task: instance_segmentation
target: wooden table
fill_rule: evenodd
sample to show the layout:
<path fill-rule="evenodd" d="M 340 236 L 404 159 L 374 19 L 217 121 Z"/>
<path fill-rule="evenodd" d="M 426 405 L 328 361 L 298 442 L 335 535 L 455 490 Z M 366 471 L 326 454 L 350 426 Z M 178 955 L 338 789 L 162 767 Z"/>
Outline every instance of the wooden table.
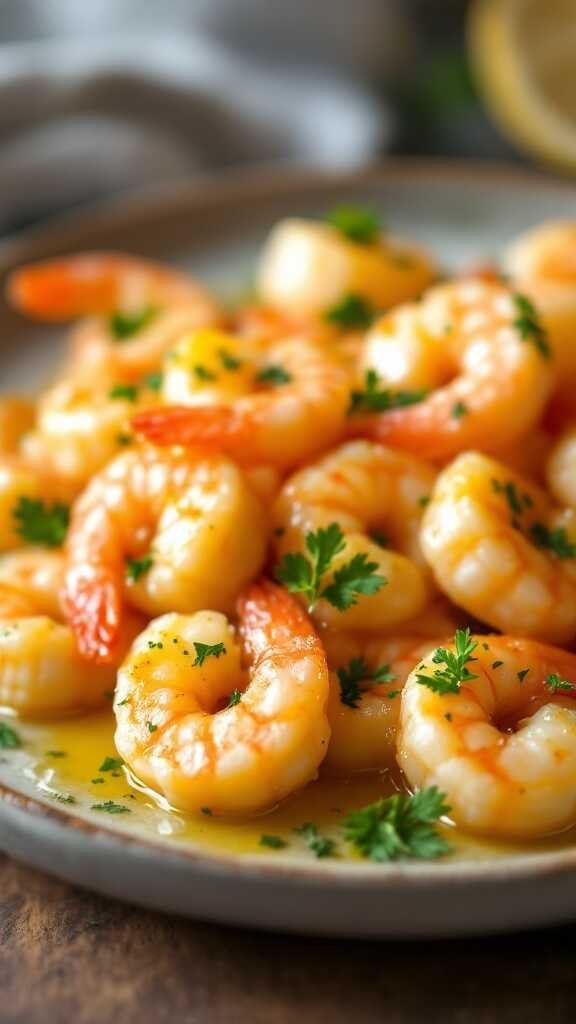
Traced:
<path fill-rule="evenodd" d="M 167 1022 L 178 1024 L 381 1024 L 565 1024 L 576 1019 L 576 928 L 476 940 L 427 943 L 352 942 L 269 935 L 190 922 L 137 910 L 51 880 L 0 856 L 0 1023 L 7 1024 L 147 1024 Z"/>

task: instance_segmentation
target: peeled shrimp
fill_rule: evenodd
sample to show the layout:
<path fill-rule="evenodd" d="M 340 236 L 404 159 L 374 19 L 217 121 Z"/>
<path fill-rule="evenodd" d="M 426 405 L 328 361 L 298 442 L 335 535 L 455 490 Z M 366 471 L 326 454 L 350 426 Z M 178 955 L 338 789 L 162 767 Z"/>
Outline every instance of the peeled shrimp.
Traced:
<path fill-rule="evenodd" d="M 268 351 L 260 370 L 276 372 L 282 378 L 225 404 L 192 407 L 174 406 L 142 413 L 133 419 L 134 428 L 158 445 L 206 445 L 226 451 L 243 464 L 264 464 L 287 468 L 297 465 L 337 442 L 344 434 L 346 413 L 349 397 L 349 372 L 344 362 L 327 346 L 302 337 L 295 337 L 279 343 Z"/>
<path fill-rule="evenodd" d="M 109 252 L 93 252 L 60 258 L 26 266 L 13 273 L 8 282 L 8 297 L 15 307 L 27 315 L 38 319 L 58 322 L 85 317 L 95 318 L 81 325 L 74 335 L 72 357 L 69 373 L 90 382 L 104 378 L 107 382 L 134 380 L 157 369 L 163 355 L 186 330 L 220 321 L 222 314 L 214 299 L 198 282 L 177 270 L 124 254 Z M 114 317 L 121 318 L 122 331 L 114 330 Z"/>
<path fill-rule="evenodd" d="M 329 224 L 298 219 L 286 219 L 275 226 L 263 250 L 258 273 L 257 290 L 262 301 L 286 315 L 302 319 L 320 317 L 349 293 L 361 296 L 377 309 L 384 309 L 417 296 L 436 277 L 436 268 L 427 253 L 418 246 L 383 235 L 370 244 L 361 244 L 350 240 Z"/>
<path fill-rule="evenodd" d="M 413 787 L 437 786 L 445 795 L 453 821 L 463 828 L 510 838 L 537 837 L 576 824 L 576 688 L 552 692 L 545 680 L 553 674 L 565 683 L 576 681 L 576 655 L 529 640 L 505 636 L 478 636 L 474 657 L 467 667 L 476 678 L 462 685 L 459 693 L 440 695 L 417 681 L 417 674 L 432 675 L 438 664 L 431 660 L 433 652 L 410 675 L 403 690 L 398 745 L 398 761 Z"/>
<path fill-rule="evenodd" d="M 381 318 L 367 335 L 363 369 L 376 372 L 381 388 L 392 392 L 420 390 L 432 391 L 418 402 L 384 412 L 350 418 L 351 431 L 435 460 L 445 460 L 470 447 L 493 453 L 516 442 L 536 426 L 553 385 L 552 362 L 528 336 L 524 337 L 515 323 L 519 316 L 512 293 L 502 285 L 476 279 L 447 283 L 427 292 L 421 303 L 402 307 Z"/>
<path fill-rule="evenodd" d="M 571 641 L 576 633 L 576 559 L 554 555 L 550 541 L 555 529 L 569 529 L 570 524 L 563 512 L 554 508 L 546 494 L 528 480 L 502 464 L 481 454 L 472 452 L 461 455 L 440 474 L 423 518 L 421 534 L 422 548 L 441 590 L 453 601 L 479 619 L 504 632 L 515 631 L 525 636 L 560 643 Z M 570 544 L 575 538 L 571 527 L 565 538 Z"/>
<path fill-rule="evenodd" d="M 550 453 L 546 469 L 546 473 L 548 485 L 554 497 L 560 503 L 576 510 L 576 424 L 571 424 L 555 442 Z"/>
<path fill-rule="evenodd" d="M 339 629 L 394 630 L 400 623 L 420 614 L 430 597 L 431 585 L 419 545 L 419 531 L 424 503 L 432 490 L 436 474 L 433 468 L 412 456 L 368 442 L 358 441 L 341 446 L 317 462 L 297 472 L 284 484 L 274 510 L 278 555 L 305 550 L 305 534 L 336 522 L 345 536 L 345 548 L 336 557 L 330 570 L 331 574 L 359 553 L 365 553 L 377 566 L 376 572 L 386 578 L 387 584 L 373 595 L 359 595 L 357 604 L 344 611 L 337 610 L 324 599 L 319 601 L 313 613 L 315 621 Z M 379 541 L 372 538 L 382 533 L 387 536 Z"/>
<path fill-rule="evenodd" d="M 66 610 L 84 657 L 105 660 L 113 656 L 121 620 L 124 600 L 151 615 L 172 611 L 196 611 L 207 604 L 218 610 L 230 611 L 240 589 L 259 572 L 266 552 L 267 526 L 263 507 L 238 468 L 224 457 L 176 450 L 161 450 L 144 447 L 125 451 L 94 476 L 74 506 L 67 543 L 68 563 L 65 591 Z M 136 575 L 126 580 L 126 560 L 144 558 Z"/>
<path fill-rule="evenodd" d="M 265 810 L 314 778 L 327 749 L 329 730 L 325 709 L 328 692 L 328 675 L 324 651 L 309 619 L 291 595 L 269 582 L 251 585 L 239 603 L 240 630 L 248 668 L 244 670 L 241 646 L 224 615 L 205 610 L 189 616 L 170 614 L 153 621 L 135 643 L 119 672 L 115 708 L 117 722 L 116 747 L 134 774 L 174 806 L 187 811 L 220 814 L 241 814 Z M 198 665 L 198 644 L 221 645 L 219 656 L 208 656 Z M 242 692 L 239 701 L 226 707 L 234 690 Z"/>

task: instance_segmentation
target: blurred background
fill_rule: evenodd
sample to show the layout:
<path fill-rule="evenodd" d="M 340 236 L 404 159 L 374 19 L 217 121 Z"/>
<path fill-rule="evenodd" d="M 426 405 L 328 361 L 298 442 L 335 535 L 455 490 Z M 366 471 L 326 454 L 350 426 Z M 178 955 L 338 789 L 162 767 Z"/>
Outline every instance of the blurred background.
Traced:
<path fill-rule="evenodd" d="M 576 168 L 576 0 L 289 0 L 0 0 L 0 231 L 8 232 L 62 209 L 123 190 L 251 165 L 355 166 L 390 154 L 498 158 L 549 164 L 571 174 Z"/>

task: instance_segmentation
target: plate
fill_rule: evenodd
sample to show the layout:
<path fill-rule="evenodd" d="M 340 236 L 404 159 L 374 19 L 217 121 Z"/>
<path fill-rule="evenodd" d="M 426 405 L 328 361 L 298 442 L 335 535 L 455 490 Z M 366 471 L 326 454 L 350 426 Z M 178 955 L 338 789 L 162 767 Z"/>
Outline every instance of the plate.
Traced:
<path fill-rule="evenodd" d="M 102 815 L 69 794 L 70 802 L 50 784 L 57 773 L 39 755 L 43 730 L 23 726 L 24 747 L 0 759 L 0 848 L 16 858 L 71 882 L 151 908 L 231 924 L 307 933 L 359 937 L 412 937 L 474 934 L 551 924 L 576 918 L 576 845 L 526 852 L 515 849 L 494 851 L 478 842 L 468 856 L 439 862 L 378 865 L 359 860 L 316 860 L 291 849 L 278 851 L 232 850 L 224 844 L 208 846 L 199 834 L 190 838 L 167 811 L 143 801 L 131 814 Z M 319 215 L 339 201 L 357 201 L 376 207 L 391 230 L 430 245 L 448 268 L 480 263 L 496 255 L 511 237 L 545 218 L 576 217 L 576 189 L 568 183 L 492 165 L 391 161 L 384 167 L 351 174 L 301 173 L 265 173 L 176 186 L 122 199 L 54 221 L 0 245 L 1 275 L 21 262 L 88 248 L 116 248 L 185 265 L 230 298 L 249 283 L 256 252 L 272 223 L 287 214 Z M 42 383 L 58 355 L 57 333 L 21 319 L 2 305 L 3 390 L 32 388 Z"/>

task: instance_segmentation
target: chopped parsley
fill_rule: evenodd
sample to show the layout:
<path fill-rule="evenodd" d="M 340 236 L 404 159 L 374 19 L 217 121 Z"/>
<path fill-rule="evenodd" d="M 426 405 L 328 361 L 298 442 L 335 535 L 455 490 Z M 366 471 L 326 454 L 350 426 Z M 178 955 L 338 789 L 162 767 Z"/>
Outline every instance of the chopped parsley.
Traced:
<path fill-rule="evenodd" d="M 372 305 L 360 295 L 353 293 L 348 293 L 325 312 L 325 321 L 343 329 L 365 329 L 371 325 L 375 316 L 375 311 Z"/>
<path fill-rule="evenodd" d="M 16 531 L 26 542 L 51 547 L 58 547 L 62 545 L 65 539 L 69 525 L 70 513 L 69 506 L 58 502 L 49 505 L 40 499 L 21 497 L 18 501 L 13 511 L 13 517 L 16 522 Z"/>
<path fill-rule="evenodd" d="M 304 594 L 311 611 L 319 599 L 324 598 L 341 612 L 356 604 L 358 595 L 373 595 L 388 582 L 384 577 L 377 574 L 378 563 L 369 561 L 366 553 L 358 553 L 334 572 L 332 582 L 322 588 L 322 579 L 331 567 L 336 556 L 345 549 L 345 540 L 339 525 L 334 522 L 328 526 L 306 534 L 305 543 L 307 554 L 296 552 L 286 554 L 276 570 L 276 576 L 291 592 Z"/>
<path fill-rule="evenodd" d="M 361 244 L 373 244 L 379 239 L 381 228 L 377 214 L 368 208 L 356 205 L 342 204 L 330 211 L 326 218 L 327 222 L 349 240 Z"/>
<path fill-rule="evenodd" d="M 403 858 L 414 858 L 425 859 L 436 858 L 450 852 L 450 847 L 434 826 L 435 822 L 450 810 L 442 793 L 434 786 L 410 795 L 400 793 L 379 800 L 361 809 L 349 813 L 344 822 L 345 837 L 363 856 L 379 862 L 392 861 Z"/>
<path fill-rule="evenodd" d="M 212 645 L 199 642 L 194 642 L 193 646 L 195 651 L 196 657 L 192 667 L 201 667 L 204 663 L 207 657 L 212 657 L 219 658 L 221 655 L 226 653 L 226 646 L 221 642 Z"/>
<path fill-rule="evenodd" d="M 156 393 L 160 391 L 163 383 L 163 373 L 160 371 L 155 371 L 148 374 L 144 379 L 143 383 L 144 387 Z"/>
<path fill-rule="evenodd" d="M 67 756 L 67 752 L 62 750 L 46 750 L 46 756 L 55 759 L 59 759 L 63 758 Z"/>
<path fill-rule="evenodd" d="M 94 811 L 107 813 L 110 814 L 119 814 L 130 813 L 130 809 L 124 805 L 116 803 L 110 799 L 101 803 L 92 805 L 90 809 Z"/>
<path fill-rule="evenodd" d="M 124 399 L 131 402 L 136 402 L 138 395 L 138 387 L 132 384 L 116 383 L 108 392 L 108 397 L 111 399 Z"/>
<path fill-rule="evenodd" d="M 547 334 L 541 323 L 537 312 L 534 306 L 526 296 L 519 294 L 514 294 L 513 301 L 517 312 L 517 316 L 512 325 L 517 329 L 522 339 L 534 345 L 542 356 L 547 359 L 551 358 L 552 353 L 548 340 Z"/>
<path fill-rule="evenodd" d="M 553 693 L 558 692 L 573 692 L 576 688 L 576 684 L 559 676 L 557 673 L 548 674 L 545 680 L 545 684 Z"/>
<path fill-rule="evenodd" d="M 504 664 L 502 660 L 497 660 L 492 663 L 492 669 L 495 670 L 502 666 Z"/>
<path fill-rule="evenodd" d="M 18 733 L 9 725 L 5 722 L 0 721 L 0 749 L 19 749 L 22 745 L 21 739 Z"/>
<path fill-rule="evenodd" d="M 193 371 L 198 379 L 204 381 L 212 381 L 217 379 L 217 375 L 212 371 L 203 365 L 198 364 L 193 367 Z"/>
<path fill-rule="evenodd" d="M 363 694 L 368 686 L 375 685 L 386 682 L 393 682 L 396 677 L 390 670 L 390 666 L 386 664 L 378 667 L 374 670 L 370 669 L 362 657 L 352 658 L 346 668 L 342 667 L 336 670 L 340 688 L 340 698 L 342 703 L 352 709 L 357 708 Z M 365 686 L 361 687 L 362 682 Z"/>
<path fill-rule="evenodd" d="M 363 390 L 352 390 L 348 415 L 352 415 L 365 412 L 385 412 L 398 408 L 404 407 L 421 402 L 426 396 L 427 392 L 423 390 L 405 391 L 399 391 L 395 392 L 378 387 L 380 382 L 377 373 L 372 369 L 368 369 L 365 375 L 365 386 Z"/>
<path fill-rule="evenodd" d="M 307 846 L 318 858 L 322 858 L 334 855 L 336 844 L 333 840 L 320 834 L 315 824 L 307 822 L 301 826 L 294 829 L 295 833 L 302 837 Z"/>
<path fill-rule="evenodd" d="M 502 482 L 496 479 L 491 480 L 493 492 L 502 495 L 507 502 L 514 519 L 518 516 L 523 514 L 525 510 L 533 506 L 533 501 L 530 495 L 526 493 L 519 493 L 515 484 L 511 481 Z"/>
<path fill-rule="evenodd" d="M 261 834 L 258 845 L 272 849 L 280 849 L 284 848 L 288 845 L 285 839 L 279 836 L 270 834 Z"/>
<path fill-rule="evenodd" d="M 225 370 L 232 371 L 237 371 L 242 365 L 242 361 L 232 355 L 225 349 L 222 348 L 218 350 L 218 355 Z"/>
<path fill-rule="evenodd" d="M 120 758 L 116 758 L 109 756 L 107 756 L 99 767 L 98 772 L 118 772 L 123 767 L 124 761 Z"/>
<path fill-rule="evenodd" d="M 529 532 L 531 540 L 537 547 L 548 550 L 559 559 L 563 560 L 576 558 L 576 544 L 570 541 L 564 527 L 559 527 L 551 530 L 542 523 L 536 522 L 530 528 Z"/>
<path fill-rule="evenodd" d="M 158 730 L 158 726 L 150 721 L 147 721 L 146 724 L 148 730 L 150 734 L 154 733 Z"/>
<path fill-rule="evenodd" d="M 76 798 L 70 794 L 66 794 L 54 791 L 49 794 L 50 798 L 56 800 L 61 803 L 68 804 L 76 804 L 77 802 Z"/>
<path fill-rule="evenodd" d="M 236 688 L 230 694 L 228 704 L 227 706 L 228 708 L 236 706 L 242 699 L 242 692 Z"/>
<path fill-rule="evenodd" d="M 153 564 L 153 558 L 149 553 L 139 558 L 127 558 L 125 563 L 126 567 L 126 574 L 129 580 L 136 582 L 145 574 L 150 570 Z"/>
<path fill-rule="evenodd" d="M 416 681 L 438 694 L 458 693 L 462 684 L 478 678 L 468 670 L 468 664 L 476 660 L 472 655 L 477 647 L 477 642 L 471 639 L 469 628 L 463 629 L 457 629 L 455 635 L 455 652 L 442 647 L 438 647 L 432 657 L 432 661 L 435 665 L 442 666 L 433 670 L 431 674 L 423 672 L 423 666 L 419 666 L 415 674 Z"/>
<path fill-rule="evenodd" d="M 460 419 L 469 413 L 468 407 L 462 401 L 458 401 L 452 406 L 451 413 L 452 418 L 456 419 Z"/>
<path fill-rule="evenodd" d="M 422 495 L 422 496 L 418 498 L 418 505 L 422 508 L 424 508 L 429 504 L 430 500 L 430 496 L 428 495 Z"/>
<path fill-rule="evenodd" d="M 286 371 L 280 364 L 271 364 L 261 370 L 257 376 L 257 381 L 269 384 L 273 386 L 279 386 L 290 383 L 293 379 L 291 374 Z"/>
<path fill-rule="evenodd" d="M 133 436 L 125 433 L 119 433 L 116 437 L 116 442 L 121 446 L 126 446 L 130 445 L 133 441 Z"/>
<path fill-rule="evenodd" d="M 119 342 L 126 340 L 136 334 L 145 327 L 153 320 L 157 313 L 157 309 L 152 306 L 144 307 L 140 312 L 130 314 L 117 311 L 109 318 L 109 329 L 115 340 Z"/>
<path fill-rule="evenodd" d="M 531 670 L 528 668 L 518 671 L 517 676 L 520 682 L 521 683 L 522 683 L 529 672 Z"/>

